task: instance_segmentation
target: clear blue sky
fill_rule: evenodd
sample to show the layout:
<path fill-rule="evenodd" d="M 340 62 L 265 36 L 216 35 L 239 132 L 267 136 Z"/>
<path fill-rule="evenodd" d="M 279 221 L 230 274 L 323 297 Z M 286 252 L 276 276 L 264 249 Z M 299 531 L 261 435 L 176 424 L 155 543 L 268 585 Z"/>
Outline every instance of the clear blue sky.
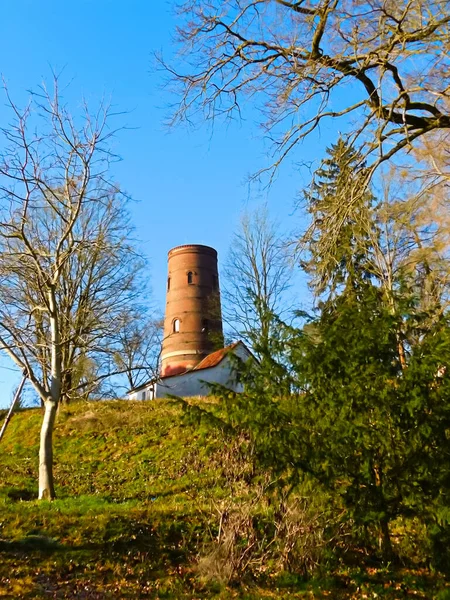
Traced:
<path fill-rule="evenodd" d="M 268 163 L 267 148 L 256 125 L 256 116 L 249 106 L 244 113 L 245 121 L 225 126 L 217 124 L 212 131 L 207 125 L 194 129 L 180 126 L 170 131 L 163 125 L 171 99 L 163 88 L 164 75 L 155 69 L 152 52 L 161 51 L 168 57 L 173 51 L 172 39 L 176 23 L 172 2 L 161 0 L 63 0 L 3 0 L 0 27 L 0 70 L 7 83 L 12 97 L 19 103 L 26 101 L 27 90 L 35 88 L 44 80 L 50 81 L 52 70 L 63 73 L 62 80 L 71 85 L 64 95 L 74 113 L 83 95 L 94 106 L 102 96 L 110 97 L 118 110 L 128 113 L 117 118 L 117 124 L 131 127 L 117 135 L 114 148 L 123 160 L 114 166 L 114 177 L 137 202 L 133 207 L 133 218 L 143 250 L 150 260 L 150 277 L 156 304 L 163 310 L 164 302 L 167 251 L 174 246 L 186 243 L 200 243 L 214 246 L 219 251 L 219 261 L 224 259 L 242 210 L 267 199 L 271 211 L 289 231 L 298 228 L 299 214 L 292 215 L 296 194 L 310 176 L 295 167 L 295 162 L 319 160 L 333 137 L 324 129 L 296 151 L 280 170 L 276 181 L 268 191 L 247 186 L 247 176 Z M 0 407 L 9 403 L 12 385 L 19 378 L 0 368 Z M 8 119 L 5 103 L 0 100 L 0 125 L 4 126 Z M 306 300 L 304 287 L 298 287 L 299 302 Z"/>

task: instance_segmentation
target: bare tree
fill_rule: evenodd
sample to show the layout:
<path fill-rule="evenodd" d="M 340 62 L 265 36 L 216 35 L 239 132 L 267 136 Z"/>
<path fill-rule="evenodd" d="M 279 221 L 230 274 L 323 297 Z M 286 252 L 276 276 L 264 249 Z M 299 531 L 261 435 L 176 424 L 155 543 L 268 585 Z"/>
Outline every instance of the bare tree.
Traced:
<path fill-rule="evenodd" d="M 112 352 L 120 326 L 119 317 L 138 295 L 139 276 L 143 263 L 130 240 L 132 232 L 126 210 L 126 198 L 108 178 L 109 163 L 113 157 L 108 151 L 108 141 L 113 133 L 108 126 L 110 111 L 105 105 L 92 115 L 85 106 L 81 118 L 73 119 L 63 104 L 56 79 L 53 93 L 43 88 L 39 95 L 34 95 L 26 108 L 22 110 L 8 98 L 13 117 L 11 125 L 3 129 L 4 148 L 0 155 L 0 347 L 26 375 L 45 407 L 40 439 L 39 466 L 39 498 L 52 499 L 55 495 L 53 476 L 52 436 L 57 406 L 63 400 L 91 389 L 112 373 Z"/>
<path fill-rule="evenodd" d="M 275 315 L 280 316 L 286 311 L 286 293 L 289 287 L 293 268 L 288 254 L 286 241 L 280 233 L 277 224 L 271 220 L 266 205 L 246 214 L 242 217 L 239 230 L 234 234 L 224 270 L 225 282 L 223 293 L 225 320 L 231 328 L 251 346 L 262 346 L 266 349 L 270 337 Z"/>
<path fill-rule="evenodd" d="M 129 390 L 137 387 L 149 379 L 159 377 L 159 364 L 163 332 L 163 320 L 143 315 L 141 310 L 139 315 L 127 311 L 123 316 L 123 323 L 118 336 L 118 345 L 114 358 L 118 370 L 123 372 L 126 377 Z"/>
<path fill-rule="evenodd" d="M 210 119 L 237 114 L 248 97 L 262 109 L 262 124 L 278 148 L 275 167 L 298 143 L 327 119 L 352 118 L 353 125 L 350 143 L 361 147 L 363 160 L 371 156 L 369 175 L 377 165 L 412 145 L 415 140 L 431 132 L 450 128 L 450 114 L 448 110 L 450 60 L 448 49 L 450 12 L 447 0 L 309 0 L 184 0 L 179 8 L 180 26 L 177 34 L 183 50 L 178 64 L 164 65 L 172 74 L 181 98 L 175 119 L 182 119 L 200 112 Z"/>
<path fill-rule="evenodd" d="M 417 185 L 417 180 L 411 181 L 411 175 L 409 171 L 402 173 L 397 170 L 389 170 L 383 179 L 383 197 L 372 214 L 372 221 L 366 224 L 371 246 L 371 263 L 372 273 L 380 283 L 387 301 L 394 307 L 395 299 L 409 293 L 415 297 L 418 312 L 428 315 L 428 325 L 432 324 L 448 310 L 449 303 L 450 263 L 450 221 L 447 198 L 442 195 L 441 186 Z M 427 320 L 422 318 L 421 323 L 422 329 L 427 326 Z M 399 287 L 400 281 L 402 289 L 401 294 Z"/>

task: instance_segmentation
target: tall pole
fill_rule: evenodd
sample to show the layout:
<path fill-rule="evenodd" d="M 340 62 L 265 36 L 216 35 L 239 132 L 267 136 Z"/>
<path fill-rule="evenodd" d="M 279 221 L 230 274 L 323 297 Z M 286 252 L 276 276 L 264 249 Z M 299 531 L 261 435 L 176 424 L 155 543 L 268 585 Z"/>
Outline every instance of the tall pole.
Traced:
<path fill-rule="evenodd" d="M 12 416 L 14 409 L 20 398 L 22 391 L 24 385 L 27 377 L 24 374 L 15 394 L 9 410 L 2 427 L 0 431 L 0 441 L 1 441 L 7 426 Z"/>

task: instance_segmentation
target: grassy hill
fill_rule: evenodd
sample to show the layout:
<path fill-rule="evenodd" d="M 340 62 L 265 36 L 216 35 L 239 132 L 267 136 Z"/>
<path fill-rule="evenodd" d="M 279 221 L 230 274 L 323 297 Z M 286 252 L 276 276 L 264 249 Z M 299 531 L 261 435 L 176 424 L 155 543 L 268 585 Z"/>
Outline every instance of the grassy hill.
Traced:
<path fill-rule="evenodd" d="M 51 503 L 37 502 L 37 455 L 41 413 L 39 409 L 25 410 L 15 415 L 0 446 L 1 481 L 0 488 L 0 598 L 77 598 L 90 599 L 113 598 L 323 598 L 450 598 L 450 589 L 443 577 L 422 567 L 383 568 L 376 564 L 340 564 L 312 575 L 286 573 L 270 563 L 258 565 L 238 581 L 230 579 L 229 564 L 217 544 L 236 499 L 249 497 L 254 506 L 257 501 L 254 491 L 246 485 L 245 462 L 238 461 L 239 445 L 226 443 L 222 437 L 204 427 L 185 423 L 180 408 L 166 401 L 139 403 L 109 401 L 71 405 L 60 409 L 55 432 L 55 475 L 58 499 Z M 255 541 L 247 544 L 241 553 L 231 555 L 243 572 L 247 550 Z"/>

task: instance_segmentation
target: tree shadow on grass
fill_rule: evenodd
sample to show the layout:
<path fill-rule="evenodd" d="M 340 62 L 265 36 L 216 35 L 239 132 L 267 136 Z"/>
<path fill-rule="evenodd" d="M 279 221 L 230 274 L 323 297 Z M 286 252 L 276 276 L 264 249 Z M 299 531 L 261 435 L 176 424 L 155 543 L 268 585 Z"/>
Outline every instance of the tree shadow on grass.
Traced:
<path fill-rule="evenodd" d="M 36 500 L 38 493 L 37 489 L 24 488 L 24 489 L 11 488 L 7 490 L 5 494 L 8 499 L 15 501 L 31 501 Z"/>
<path fill-rule="evenodd" d="M 63 548 L 57 541 L 44 535 L 30 535 L 18 540 L 12 540 L 12 541 L 0 539 L 0 553 L 4 554 L 13 553 L 20 553 L 39 552 L 52 553 Z"/>
<path fill-rule="evenodd" d="M 150 597 L 187 598 L 192 597 L 192 590 L 188 580 L 183 581 L 183 576 L 189 571 L 193 553 L 195 533 L 190 540 L 188 524 L 175 515 L 159 526 L 140 522 L 120 516 L 113 519 L 104 532 L 104 541 L 84 539 L 78 544 L 62 543 L 42 533 L 26 536 L 18 540 L 0 539 L 0 586 L 4 597 L 30 599 L 39 598 L 125 598 Z M 166 587 L 168 596 L 161 595 L 161 589 Z"/>
<path fill-rule="evenodd" d="M 49 598 L 81 598 L 85 600 L 147 598 L 168 598 L 182 600 L 213 597 L 212 590 L 201 586 L 191 567 L 202 550 L 202 532 L 206 528 L 199 521 L 173 513 L 158 516 L 159 522 L 120 515 L 113 515 L 102 531 L 103 539 L 89 539 L 89 531 L 86 523 L 85 537 L 80 534 L 78 543 L 65 543 L 52 538 L 41 531 L 17 540 L 0 539 L 0 589 L 2 598 L 22 598 L 26 600 Z M 304 593 L 319 598 L 327 596 L 341 600 L 358 597 L 374 597 L 374 593 L 388 600 L 403 598 L 432 598 L 439 592 L 439 577 L 423 570 L 405 569 L 385 569 L 353 565 L 339 573 L 305 581 L 302 577 L 294 578 L 290 574 L 288 582 L 276 581 L 258 582 L 272 597 L 289 598 Z M 260 586 L 255 596 L 250 593 L 233 589 L 233 597 L 250 599 L 263 597 Z M 280 596 L 272 595 L 279 592 Z"/>

